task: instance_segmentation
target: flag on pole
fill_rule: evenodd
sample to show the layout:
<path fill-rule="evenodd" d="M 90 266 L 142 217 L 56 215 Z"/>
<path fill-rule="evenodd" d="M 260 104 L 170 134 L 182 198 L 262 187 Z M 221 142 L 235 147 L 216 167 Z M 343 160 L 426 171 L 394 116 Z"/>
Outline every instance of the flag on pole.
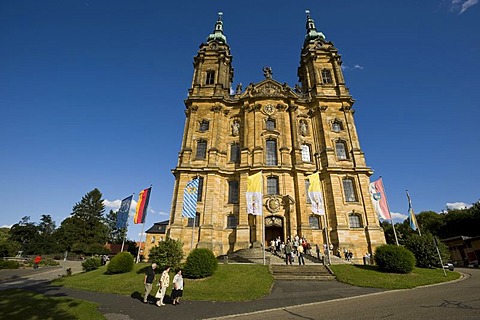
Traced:
<path fill-rule="evenodd" d="M 252 175 L 247 178 L 247 190 L 246 194 L 247 206 L 247 213 L 255 215 L 262 215 L 263 204 L 262 203 L 262 198 L 263 182 L 262 171 Z"/>
<path fill-rule="evenodd" d="M 374 209 L 378 217 L 387 220 L 391 220 L 391 216 L 387 202 L 387 200 L 384 189 L 383 182 L 381 177 L 375 181 L 370 183 L 370 187 L 369 189 Z"/>
<path fill-rule="evenodd" d="M 417 230 L 418 226 L 415 214 L 414 213 L 413 208 L 411 203 L 411 199 L 407 189 L 406 193 L 408 200 L 409 206 L 408 210 L 409 214 L 409 220 L 411 229 L 415 231 Z"/>
<path fill-rule="evenodd" d="M 139 193 L 139 196 L 136 208 L 136 212 L 134 218 L 134 223 L 136 224 L 140 224 L 145 222 L 150 195 L 151 191 L 151 187 L 148 188 L 143 190 Z"/>
<path fill-rule="evenodd" d="M 191 218 L 195 218 L 196 216 L 196 211 L 198 194 L 199 180 L 198 178 L 194 178 L 194 179 L 188 182 L 184 190 L 184 196 L 182 214 L 183 217 Z"/>
<path fill-rule="evenodd" d="M 130 196 L 122 200 L 120 208 L 117 213 L 117 217 L 116 228 L 118 229 L 122 229 L 126 228 L 131 204 L 133 197 L 133 195 Z"/>
<path fill-rule="evenodd" d="M 320 215 L 324 215 L 325 213 L 322 191 L 321 182 L 320 183 L 319 172 L 307 176 L 310 183 L 308 190 L 308 195 L 311 201 L 311 205 L 312 213 Z"/>

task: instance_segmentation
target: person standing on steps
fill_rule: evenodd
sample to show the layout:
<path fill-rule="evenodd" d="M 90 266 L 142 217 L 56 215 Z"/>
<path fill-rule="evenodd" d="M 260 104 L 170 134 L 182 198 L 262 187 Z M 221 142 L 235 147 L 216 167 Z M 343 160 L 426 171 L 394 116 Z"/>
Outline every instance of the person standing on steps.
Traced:
<path fill-rule="evenodd" d="M 167 287 L 169 286 L 170 282 L 169 274 L 170 268 L 169 266 L 166 266 L 163 272 L 159 281 L 159 289 L 156 296 L 159 300 L 156 303 L 157 306 L 164 306 L 163 300 L 166 292 Z"/>
<path fill-rule="evenodd" d="M 144 279 L 145 292 L 143 301 L 144 303 L 148 303 L 148 297 L 152 289 L 154 278 L 155 280 L 155 269 L 157 268 L 157 264 L 155 263 L 151 263 L 153 264 L 149 267 L 147 269 Z"/>
<path fill-rule="evenodd" d="M 285 259 L 287 266 L 288 264 L 292 265 L 292 245 L 290 241 L 290 239 L 288 239 L 286 244 L 285 245 Z"/>

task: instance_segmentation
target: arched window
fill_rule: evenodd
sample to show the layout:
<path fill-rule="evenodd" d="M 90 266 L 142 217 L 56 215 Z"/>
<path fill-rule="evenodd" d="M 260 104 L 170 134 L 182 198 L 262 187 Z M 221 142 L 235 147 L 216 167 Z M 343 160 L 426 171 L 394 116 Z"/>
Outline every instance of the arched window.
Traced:
<path fill-rule="evenodd" d="M 301 150 L 302 160 L 304 162 L 311 162 L 311 156 L 310 145 L 306 144 L 302 144 L 301 146 Z"/>
<path fill-rule="evenodd" d="M 352 212 L 352 213 L 349 214 L 349 224 L 350 228 L 362 228 L 361 218 L 360 215 Z"/>
<path fill-rule="evenodd" d="M 266 140 L 266 165 L 271 166 L 277 165 L 278 164 L 277 155 L 277 145 L 276 140 L 272 139 L 268 139 L 270 140 Z"/>
<path fill-rule="evenodd" d="M 278 195 L 279 193 L 278 177 L 267 177 L 267 194 L 270 195 Z"/>
<path fill-rule="evenodd" d="M 197 211 L 195 219 L 192 218 L 188 218 L 187 227 L 192 227 L 193 225 L 193 221 L 195 220 L 195 227 L 199 227 L 200 213 L 198 212 Z"/>
<path fill-rule="evenodd" d="M 227 228 L 233 229 L 231 228 L 236 228 L 238 224 L 238 217 L 232 214 L 227 216 Z"/>
<path fill-rule="evenodd" d="M 345 200 L 347 202 L 356 202 L 358 201 L 357 196 L 355 190 L 355 186 L 354 182 L 352 178 L 346 178 L 342 180 L 344 192 Z"/>
<path fill-rule="evenodd" d="M 341 140 L 337 141 L 335 143 L 336 150 L 338 160 L 344 160 L 348 159 L 348 155 L 347 151 L 346 142 Z"/>
<path fill-rule="evenodd" d="M 309 224 L 312 229 L 320 229 L 319 218 L 316 216 L 310 216 L 309 219 Z"/>
<path fill-rule="evenodd" d="M 343 130 L 343 125 L 341 121 L 337 120 L 335 120 L 332 124 L 332 130 L 335 132 L 339 132 Z"/>
<path fill-rule="evenodd" d="M 204 159 L 206 158 L 206 154 L 207 142 L 206 140 L 198 140 L 197 142 L 196 159 Z"/>
<path fill-rule="evenodd" d="M 201 202 L 202 201 L 203 189 L 204 178 L 202 177 L 198 177 L 199 181 L 198 185 L 198 189 L 197 202 Z"/>

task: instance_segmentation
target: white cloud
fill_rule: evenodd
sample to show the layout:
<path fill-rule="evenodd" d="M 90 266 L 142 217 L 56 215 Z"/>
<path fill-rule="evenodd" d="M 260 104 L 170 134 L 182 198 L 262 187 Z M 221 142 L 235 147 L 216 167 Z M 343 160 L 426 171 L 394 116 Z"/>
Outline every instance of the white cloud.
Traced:
<path fill-rule="evenodd" d="M 402 222 L 408 218 L 408 215 L 400 213 L 392 212 L 391 213 L 392 220 L 395 220 L 397 222 Z"/>
<path fill-rule="evenodd" d="M 361 66 L 357 64 L 355 64 L 353 68 L 356 69 L 363 70 L 364 69 L 363 66 Z"/>
<path fill-rule="evenodd" d="M 104 201 L 103 199 L 104 206 L 105 204 L 106 211 L 112 210 L 114 211 L 118 211 L 120 207 L 121 203 L 122 200 L 118 199 L 110 201 L 111 200 L 106 199 Z M 136 201 L 132 199 L 131 205 L 130 207 L 129 216 L 132 217 L 136 214 L 135 213 L 137 203 Z M 149 209 L 149 211 L 151 210 L 153 209 Z"/>
<path fill-rule="evenodd" d="M 468 10 L 471 7 L 477 4 L 478 2 L 478 0 L 452 0 L 451 3 L 451 10 L 455 12 L 458 12 L 458 14 L 461 14 Z"/>
<path fill-rule="evenodd" d="M 9 228 L 9 229 L 13 226 L 11 225 L 4 225 L 0 227 L 1 228 Z"/>
<path fill-rule="evenodd" d="M 452 203 L 446 203 L 446 206 L 447 210 L 451 210 L 460 209 L 470 208 L 472 206 L 463 202 L 454 202 Z"/>
<path fill-rule="evenodd" d="M 341 67 L 342 70 L 346 70 L 350 68 L 346 65 L 346 64 L 342 64 Z"/>
<path fill-rule="evenodd" d="M 358 64 L 356 64 L 352 67 L 349 66 L 345 64 L 342 64 L 341 67 L 341 69 L 345 71 L 346 70 L 363 70 L 364 68 L 364 67 Z"/>

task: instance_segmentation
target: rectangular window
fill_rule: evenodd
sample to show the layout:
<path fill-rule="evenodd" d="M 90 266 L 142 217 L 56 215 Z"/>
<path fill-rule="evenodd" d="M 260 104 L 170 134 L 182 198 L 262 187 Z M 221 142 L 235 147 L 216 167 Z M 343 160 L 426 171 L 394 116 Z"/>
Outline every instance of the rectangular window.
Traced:
<path fill-rule="evenodd" d="M 352 179 L 343 179 L 343 184 L 345 199 L 348 202 L 357 202 L 357 199 L 356 194 L 354 188 L 354 183 Z"/>
<path fill-rule="evenodd" d="M 199 131 L 204 132 L 208 131 L 209 129 L 209 121 L 205 120 L 202 120 L 200 123 Z"/>
<path fill-rule="evenodd" d="M 198 191 L 197 202 L 201 202 L 202 200 L 203 188 L 204 178 L 202 177 L 198 177 L 199 181 L 198 186 Z"/>
<path fill-rule="evenodd" d="M 348 159 L 346 149 L 345 142 L 341 141 L 337 141 L 339 142 L 336 142 L 336 148 L 337 158 L 341 160 L 345 160 Z"/>
<path fill-rule="evenodd" d="M 214 84 L 214 82 L 215 72 L 213 71 L 207 71 L 206 76 L 206 84 Z"/>
<path fill-rule="evenodd" d="M 266 130 L 271 131 L 273 131 L 276 127 L 275 120 L 273 119 L 267 119 L 266 122 Z"/>
<path fill-rule="evenodd" d="M 236 228 L 238 224 L 238 220 L 236 216 L 234 215 L 231 215 L 227 216 L 227 228 Z"/>
<path fill-rule="evenodd" d="M 188 218 L 187 227 L 193 227 L 193 223 L 195 219 L 195 222 L 195 227 L 199 227 L 199 223 L 200 215 L 197 211 L 196 216 L 194 220 L 194 218 Z"/>
<path fill-rule="evenodd" d="M 206 154 L 207 142 L 204 140 L 199 140 L 197 143 L 196 159 L 204 159 L 206 158 Z"/>
<path fill-rule="evenodd" d="M 267 177 L 267 194 L 270 195 L 278 195 L 279 193 L 278 178 L 276 177 Z"/>
<path fill-rule="evenodd" d="M 318 229 L 316 230 L 320 229 L 319 221 L 318 217 L 314 216 L 310 216 L 309 219 L 309 224 L 312 229 Z"/>
<path fill-rule="evenodd" d="M 267 140 L 266 143 L 266 165 L 271 166 L 277 165 L 278 164 L 277 155 L 277 147 L 276 140 Z"/>
<path fill-rule="evenodd" d="M 352 228 L 362 228 L 361 221 L 359 216 L 355 214 L 350 214 L 349 217 L 349 226 Z"/>
<path fill-rule="evenodd" d="M 229 188 L 228 199 L 228 203 L 232 203 L 233 204 L 238 203 L 239 189 L 238 187 L 239 185 L 238 181 L 234 180 L 232 180 L 228 182 Z"/>
<path fill-rule="evenodd" d="M 303 144 L 301 147 L 302 161 L 307 162 L 311 162 L 310 146 L 306 144 Z"/>
<path fill-rule="evenodd" d="M 237 163 L 240 162 L 240 147 L 238 143 L 234 143 L 231 145 L 230 152 L 230 161 L 233 162 Z"/>
<path fill-rule="evenodd" d="M 331 71 L 326 69 L 324 69 L 321 71 L 322 81 L 324 84 L 332 84 L 333 82 L 331 74 Z"/>

